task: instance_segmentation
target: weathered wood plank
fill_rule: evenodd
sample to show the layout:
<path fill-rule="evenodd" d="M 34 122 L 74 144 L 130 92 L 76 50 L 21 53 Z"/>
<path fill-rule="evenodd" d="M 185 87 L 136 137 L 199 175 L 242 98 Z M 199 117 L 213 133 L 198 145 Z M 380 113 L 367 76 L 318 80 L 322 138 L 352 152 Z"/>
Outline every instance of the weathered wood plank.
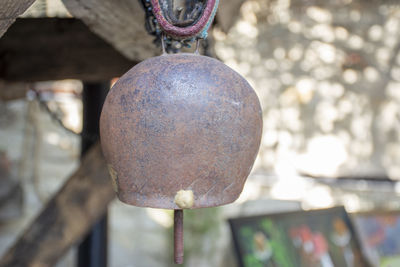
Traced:
<path fill-rule="evenodd" d="M 4 34 L 10 25 L 14 22 L 16 18 L 24 12 L 28 7 L 32 5 L 35 0 L 1 0 L 0 3 L 0 37 Z"/>
<path fill-rule="evenodd" d="M 100 146 L 97 144 L 89 151 L 83 160 L 80 167 L 68 180 L 58 193 L 53 197 L 35 220 L 0 261 L 0 266 L 31 267 L 42 267 L 53 266 L 68 249 L 78 241 L 87 231 L 91 225 L 99 219 L 101 215 L 105 212 L 108 205 L 115 196 L 107 170 L 107 165 L 102 155 Z"/>
<path fill-rule="evenodd" d="M 62 0 L 69 11 L 73 16 L 80 19 L 86 23 L 91 30 L 106 40 L 124 55 L 132 60 L 137 61 L 143 60 L 149 57 L 161 54 L 161 50 L 152 44 L 153 37 L 146 32 L 144 25 L 144 18 L 145 14 L 138 0 L 121 0 L 117 1 L 113 0 Z"/>
<path fill-rule="evenodd" d="M 32 81 L 66 79 L 68 78 L 79 79 L 87 81 L 101 81 L 110 79 L 122 75 L 136 63 L 127 59 L 101 38 L 89 30 L 89 29 L 84 23 L 77 19 L 67 18 L 62 19 L 56 18 L 22 18 L 17 20 L 0 40 L 0 79 L 11 81 Z"/>

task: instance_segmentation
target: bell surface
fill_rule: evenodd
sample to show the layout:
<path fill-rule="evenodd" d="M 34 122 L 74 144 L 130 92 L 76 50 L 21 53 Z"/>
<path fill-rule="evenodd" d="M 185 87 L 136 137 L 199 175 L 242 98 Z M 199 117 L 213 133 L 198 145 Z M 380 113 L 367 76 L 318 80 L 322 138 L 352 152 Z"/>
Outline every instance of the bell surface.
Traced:
<path fill-rule="evenodd" d="M 230 203 L 237 199 L 251 170 L 259 148 L 262 132 L 262 112 L 258 98 L 254 91 L 243 77 L 216 59 L 193 54 L 167 54 L 146 60 L 136 65 L 119 79 L 111 89 L 104 104 L 100 122 L 100 131 L 102 148 L 119 198 L 122 202 L 136 206 L 171 209 L 211 207 Z M 181 203 L 177 203 L 178 192 L 190 193 L 182 196 L 189 197 L 189 204 L 183 207 Z"/>

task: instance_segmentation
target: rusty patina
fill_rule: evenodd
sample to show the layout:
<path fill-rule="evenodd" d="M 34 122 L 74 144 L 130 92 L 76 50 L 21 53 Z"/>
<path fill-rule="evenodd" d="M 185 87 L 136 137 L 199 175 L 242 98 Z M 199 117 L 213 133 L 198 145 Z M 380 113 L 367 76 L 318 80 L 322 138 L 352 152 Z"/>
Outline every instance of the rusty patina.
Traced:
<path fill-rule="evenodd" d="M 111 90 L 104 105 L 100 122 L 101 140 L 103 151 L 115 180 L 117 195 L 121 201 L 136 206 L 171 209 L 183 208 L 175 202 L 178 192 L 189 192 L 192 199 L 182 198 L 185 208 L 197 208 L 217 206 L 233 202 L 241 193 L 244 183 L 250 172 L 259 148 L 262 131 L 262 114 L 259 101 L 254 91 L 244 78 L 219 61 L 208 57 L 192 54 L 174 54 L 151 58 L 135 66 L 118 80 Z"/>

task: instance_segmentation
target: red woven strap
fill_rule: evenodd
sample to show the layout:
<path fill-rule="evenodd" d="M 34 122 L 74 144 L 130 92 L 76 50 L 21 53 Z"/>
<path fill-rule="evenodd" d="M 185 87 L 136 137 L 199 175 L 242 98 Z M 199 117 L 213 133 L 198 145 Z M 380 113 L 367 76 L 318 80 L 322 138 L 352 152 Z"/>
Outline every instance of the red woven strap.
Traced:
<path fill-rule="evenodd" d="M 213 13 L 214 8 L 216 4 L 216 0 L 208 0 L 205 8 L 200 18 L 194 25 L 186 27 L 179 27 L 175 26 L 168 22 L 164 16 L 159 2 L 164 0 L 150 0 L 153 7 L 153 12 L 160 26 L 165 33 L 173 37 L 180 39 L 188 39 L 196 36 L 200 34 L 202 30 L 206 27 L 210 19 L 212 19 Z"/>

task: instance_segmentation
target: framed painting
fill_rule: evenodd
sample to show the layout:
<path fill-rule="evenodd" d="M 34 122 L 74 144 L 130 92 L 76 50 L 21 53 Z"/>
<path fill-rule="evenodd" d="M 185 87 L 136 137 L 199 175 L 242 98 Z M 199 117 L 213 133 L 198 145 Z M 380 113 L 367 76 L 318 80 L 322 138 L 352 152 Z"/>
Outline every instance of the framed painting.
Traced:
<path fill-rule="evenodd" d="M 400 266 L 400 211 L 372 211 L 374 212 L 362 213 L 356 213 L 351 215 L 359 237 L 361 242 L 361 246 L 366 257 L 372 266 L 389 267 L 395 267 Z"/>
<path fill-rule="evenodd" d="M 231 228 L 237 256 L 241 267 L 335 267 L 362 267 L 369 266 L 362 255 L 359 243 L 351 221 L 343 206 L 329 209 L 272 214 L 250 217 L 237 218 L 229 220 Z"/>

